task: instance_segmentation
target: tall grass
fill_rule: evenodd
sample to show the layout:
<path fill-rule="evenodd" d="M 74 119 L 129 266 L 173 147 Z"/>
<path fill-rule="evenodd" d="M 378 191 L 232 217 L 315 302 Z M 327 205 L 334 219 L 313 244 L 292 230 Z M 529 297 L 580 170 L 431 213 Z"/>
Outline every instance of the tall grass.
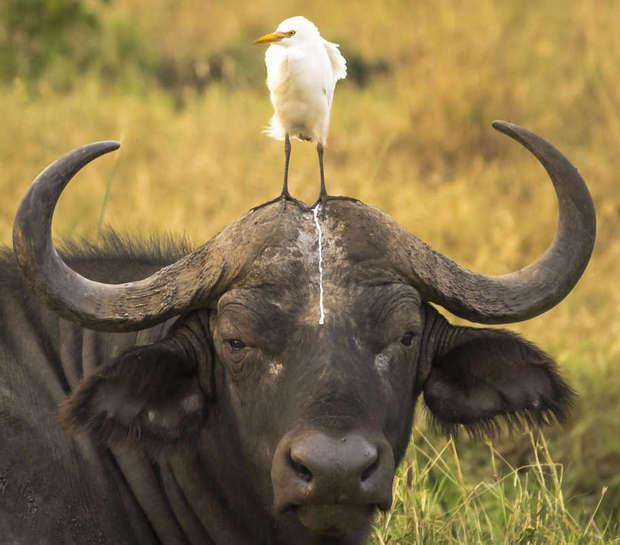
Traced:
<path fill-rule="evenodd" d="M 590 185 L 597 209 L 599 229 L 596 251 L 582 281 L 560 306 L 535 319 L 509 326 L 551 353 L 580 397 L 568 427 L 546 430 L 549 447 L 520 434 L 486 446 L 462 438 L 451 444 L 422 428 L 399 474 L 395 510 L 376 524 L 375 543 L 614 543 L 620 506 L 620 294 L 617 284 L 620 258 L 620 31 L 620 4 L 615 0 L 543 0 L 536 2 L 443 0 L 439 2 L 392 0 L 362 6 L 352 2 L 230 2 L 187 0 L 94 2 L 104 29 L 131 29 L 132 51 L 143 46 L 146 58 L 223 59 L 222 77 L 201 92 L 185 84 L 169 92 L 141 65 L 124 65 L 123 51 L 108 43 L 116 30 L 103 38 L 104 61 L 120 65 L 113 78 L 95 67 L 83 74 L 65 60 L 34 84 L 17 79 L 0 89 L 0 240 L 8 244 L 15 208 L 31 180 L 43 166 L 72 148 L 94 140 L 119 138 L 123 149 L 85 169 L 62 197 L 54 226 L 57 238 L 95 237 L 103 224 L 131 233 L 172 232 L 202 242 L 251 207 L 274 196 L 280 189 L 283 149 L 260 134 L 272 113 L 263 82 L 263 50 L 250 45 L 252 37 L 272 29 L 285 16 L 301 13 L 316 21 L 326 37 L 340 42 L 346 57 L 387 64 L 365 87 L 347 80 L 337 87 L 326 165 L 328 190 L 335 194 L 349 194 L 387 211 L 412 232 L 468 268 L 487 273 L 504 273 L 525 265 L 542 253 L 551 239 L 556 221 L 556 199 L 543 170 L 526 151 L 489 128 L 493 118 L 512 120 L 550 139 L 573 161 Z M 318 193 L 318 170 L 313 146 L 293 144 L 290 183 L 294 196 L 312 202 Z"/>
<path fill-rule="evenodd" d="M 596 517 L 607 492 L 606 486 L 602 488 L 596 504 L 589 512 L 577 516 L 569 509 L 563 488 L 564 467 L 553 460 L 543 435 L 529 433 L 528 437 L 534 454 L 530 463 L 517 467 L 512 466 L 489 441 L 486 445 L 490 464 L 487 478 L 475 482 L 463 475 L 462 458 L 454 439 L 438 442 L 417 431 L 414 435 L 409 452 L 396 477 L 394 508 L 376 521 L 373 536 L 373 545 L 431 544 L 480 545 L 502 545 L 527 544 L 532 545 L 605 544 L 620 543 L 620 538 L 614 538 L 610 518 Z"/>

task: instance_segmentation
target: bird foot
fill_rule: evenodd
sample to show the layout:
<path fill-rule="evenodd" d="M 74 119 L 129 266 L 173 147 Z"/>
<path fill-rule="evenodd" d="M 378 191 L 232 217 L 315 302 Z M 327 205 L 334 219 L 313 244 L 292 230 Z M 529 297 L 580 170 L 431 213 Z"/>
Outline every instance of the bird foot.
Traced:
<path fill-rule="evenodd" d="M 310 208 L 313 208 L 320 204 L 323 207 L 325 207 L 328 201 L 337 200 L 341 200 L 350 201 L 356 203 L 360 203 L 359 199 L 347 196 L 340 196 L 324 195 L 326 196 L 321 196 L 312 204 Z"/>
<path fill-rule="evenodd" d="M 278 202 L 282 203 L 282 209 L 286 210 L 287 205 L 289 202 L 293 204 L 299 208 L 304 211 L 308 209 L 307 205 L 301 201 L 292 197 L 287 191 L 283 191 L 279 196 L 257 206 L 252 208 L 250 212 L 254 212 L 262 208 Z"/>
<path fill-rule="evenodd" d="M 314 202 L 310 208 L 314 209 L 318 207 L 318 215 L 323 219 L 325 218 L 326 210 L 328 201 L 331 197 L 326 193 L 322 193 L 316 201 Z"/>

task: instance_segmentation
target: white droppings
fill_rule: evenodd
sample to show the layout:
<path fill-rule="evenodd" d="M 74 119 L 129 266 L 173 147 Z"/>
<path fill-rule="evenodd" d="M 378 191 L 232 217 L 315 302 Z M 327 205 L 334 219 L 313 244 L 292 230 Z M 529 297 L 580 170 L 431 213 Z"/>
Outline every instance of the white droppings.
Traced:
<path fill-rule="evenodd" d="M 269 365 L 268 370 L 269 375 L 270 375 L 275 378 L 276 378 L 280 375 L 283 370 L 283 364 L 279 362 L 275 361 L 271 361 Z"/>
<path fill-rule="evenodd" d="M 375 367 L 379 372 L 383 373 L 389 370 L 390 360 L 389 356 L 383 353 L 379 353 L 375 358 L 374 363 Z"/>
<path fill-rule="evenodd" d="M 320 314 L 319 325 L 324 325 L 325 320 L 324 301 L 323 274 L 323 263 L 322 240 L 322 229 L 318 218 L 318 214 L 320 210 L 320 205 L 317 205 L 313 210 L 314 221 L 318 237 L 318 246 L 319 284 L 319 294 Z"/>

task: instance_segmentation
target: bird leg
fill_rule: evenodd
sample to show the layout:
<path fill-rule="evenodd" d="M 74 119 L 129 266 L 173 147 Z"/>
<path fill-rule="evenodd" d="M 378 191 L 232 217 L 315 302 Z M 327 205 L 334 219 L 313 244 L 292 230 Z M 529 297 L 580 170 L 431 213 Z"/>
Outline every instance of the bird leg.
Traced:
<path fill-rule="evenodd" d="M 305 204 L 291 196 L 288 190 L 288 175 L 291 150 L 291 145 L 289 135 L 290 134 L 286 133 L 284 142 L 285 156 L 285 162 L 283 186 L 281 194 L 276 198 L 266 202 L 251 209 L 252 212 L 279 201 L 282 203 L 283 210 L 285 210 L 288 201 L 292 202 L 302 209 L 308 209 Z"/>
<path fill-rule="evenodd" d="M 316 204 L 320 201 L 323 211 L 327 203 L 329 197 L 326 189 L 324 173 L 323 155 L 324 149 L 322 142 L 317 142 L 317 152 L 319 161 L 320 173 L 320 179 L 321 185 L 319 198 L 315 204 Z"/>
<path fill-rule="evenodd" d="M 284 176 L 283 187 L 281 197 L 285 205 L 287 200 L 292 200 L 292 199 L 288 190 L 288 175 L 290 159 L 291 149 L 291 145 L 289 135 L 287 132 L 285 135 L 284 147 L 285 151 L 285 157 Z"/>
<path fill-rule="evenodd" d="M 324 147 L 322 143 L 318 142 L 317 145 L 317 152 L 319 160 L 320 172 L 321 188 L 319 197 L 310 208 L 313 208 L 320 204 L 321 206 L 321 214 L 325 214 L 326 205 L 328 200 L 345 200 L 360 203 L 358 199 L 346 196 L 331 196 L 327 193 L 325 181 L 323 158 Z"/>

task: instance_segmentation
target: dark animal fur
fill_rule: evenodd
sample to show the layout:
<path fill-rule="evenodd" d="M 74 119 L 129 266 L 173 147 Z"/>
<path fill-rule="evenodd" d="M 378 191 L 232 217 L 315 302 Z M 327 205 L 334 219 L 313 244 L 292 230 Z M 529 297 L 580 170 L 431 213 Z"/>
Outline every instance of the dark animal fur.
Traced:
<path fill-rule="evenodd" d="M 462 426 L 473 437 L 496 436 L 502 429 L 509 430 L 565 422 L 573 402 L 574 392 L 561 378 L 551 357 L 534 345 L 516 334 L 505 330 L 491 329 L 460 328 L 452 346 L 435 359 L 431 373 L 426 385 L 424 397 L 430 412 L 432 426 L 448 435 L 455 435 Z M 475 418 L 466 417 L 466 408 L 458 403 L 465 400 L 454 390 L 449 398 L 441 399 L 441 395 L 433 396 L 437 381 L 444 388 L 452 388 L 471 393 L 468 410 L 474 405 Z M 497 396 L 493 408 L 480 406 L 481 397 L 486 394 L 488 396 Z M 445 411 L 441 404 L 450 405 L 450 414 Z M 501 370 L 510 377 L 497 376 Z"/>
<path fill-rule="evenodd" d="M 218 359 L 212 351 L 207 309 L 179 318 L 164 336 L 152 331 L 145 346 L 129 346 L 110 359 L 98 359 L 96 369 L 74 385 L 60 410 L 62 424 L 70 431 L 85 432 L 100 444 L 112 446 L 79 465 L 80 470 L 105 463 L 106 456 L 113 456 L 113 467 L 122 468 L 136 498 L 131 508 L 149 518 L 154 541 L 142 530 L 136 534 L 140 543 L 202 543 L 322 545 L 327 542 L 348 545 L 364 543 L 364 530 L 330 540 L 302 532 L 291 516 L 273 520 L 264 492 L 257 492 L 254 481 L 270 486 L 261 479 L 256 460 L 245 459 L 257 449 L 250 430 L 238 427 L 228 389 L 243 391 L 241 405 L 255 406 L 248 418 L 249 425 L 267 426 L 273 435 L 282 434 L 300 421 L 337 430 L 387 409 L 376 386 L 377 376 L 365 353 L 351 340 L 355 330 L 334 328 L 326 340 L 319 343 L 313 328 L 299 328 L 296 316 L 305 300 L 296 290 L 307 283 L 305 268 L 298 264 L 295 269 L 295 283 L 286 286 L 287 294 L 269 284 L 252 284 L 239 311 L 236 327 L 254 329 L 286 365 L 290 378 L 267 398 L 257 386 L 265 367 L 261 359 L 244 364 L 244 372 Z M 406 447 L 416 394 L 423 391 L 435 426 L 451 435 L 462 427 L 475 436 L 495 434 L 502 428 L 564 421 L 573 393 L 561 379 L 551 358 L 532 344 L 507 331 L 454 327 L 423 302 L 426 326 L 412 337 L 420 340 L 418 370 L 411 360 L 405 381 L 395 376 L 391 388 L 403 397 L 390 436 L 400 436 L 393 449 L 398 462 Z M 95 244 L 81 242 L 64 245 L 62 253 L 70 266 L 90 278 L 111 283 L 139 279 L 191 250 L 186 240 L 179 243 L 166 239 L 128 240 L 110 231 Z M 374 336 L 385 318 L 391 323 L 420 308 L 412 289 L 368 286 L 349 316 L 353 319 L 373 308 L 369 332 L 380 346 L 384 341 Z M 0 276 L 10 293 L 21 293 L 40 337 L 57 327 L 54 315 L 39 309 L 23 282 L 11 252 L 0 252 Z M 99 493 L 110 500 L 105 509 L 88 504 L 93 514 L 119 529 L 118 483 Z M 130 530 L 110 530 L 115 543 L 129 544 Z M 42 498 L 72 496 L 72 492 L 51 487 L 52 492 L 41 492 Z M 5 524 L 0 511 L 0 530 L 13 531 L 15 517 Z M 328 374 L 319 387 L 312 385 L 320 371 Z M 98 334 L 104 343 L 116 343 L 119 337 Z M 126 444 L 147 455 L 125 453 Z M 200 487 L 188 492 L 188 484 L 200 479 Z M 325 361 L 321 343 L 332 346 Z M 59 354 L 53 335 L 46 343 Z M 46 533 L 51 521 L 40 522 L 41 531 Z M 84 336 L 88 333 L 73 325 L 75 335 Z M 183 486 L 174 482 L 190 471 Z M 82 543 L 86 532 L 79 537 L 66 543 Z M 103 529 L 105 522 L 93 522 L 93 528 Z M 42 436 L 35 426 L 28 436 Z M 198 515 L 212 522 L 195 522 Z M 278 272 L 291 279 L 288 269 Z M 292 363 L 299 358 L 297 371 Z"/>
<path fill-rule="evenodd" d="M 62 423 L 69 432 L 87 432 L 100 443 L 109 444 L 129 442 L 136 443 L 147 442 L 153 446 L 186 440 L 197 433 L 205 415 L 206 400 L 195 375 L 192 361 L 188 362 L 181 358 L 177 347 L 169 347 L 164 342 L 130 350 L 85 379 L 80 386 L 61 406 L 59 415 Z M 193 396 L 199 401 L 188 410 L 183 410 L 183 400 Z M 158 417 L 149 420 L 149 412 Z M 125 406 L 130 406 L 130 411 L 125 410 Z"/>

